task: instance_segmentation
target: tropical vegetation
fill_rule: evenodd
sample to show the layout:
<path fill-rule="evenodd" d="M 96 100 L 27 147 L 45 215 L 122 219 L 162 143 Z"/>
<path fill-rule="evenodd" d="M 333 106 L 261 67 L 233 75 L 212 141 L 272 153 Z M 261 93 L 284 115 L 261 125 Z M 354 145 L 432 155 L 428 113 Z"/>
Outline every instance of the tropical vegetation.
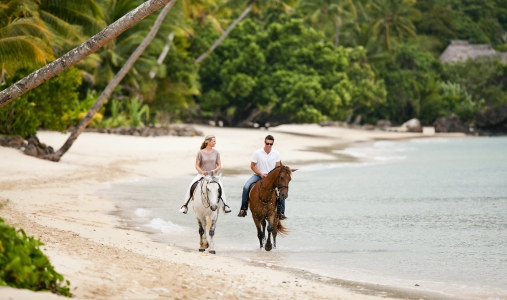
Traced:
<path fill-rule="evenodd" d="M 248 126 L 268 123 L 342 121 L 361 114 L 363 122 L 372 123 L 384 118 L 398 125 L 416 116 L 426 125 L 432 124 L 436 118 L 456 114 L 465 121 L 473 124 L 475 114 L 481 110 L 507 104 L 507 66 L 500 59 L 484 59 L 443 65 L 438 57 L 453 39 L 490 44 L 498 51 L 507 51 L 507 0 L 333 0 L 267 1 L 177 0 L 153 40 L 111 94 L 88 126 L 98 127 L 121 126 L 138 126 L 169 122 L 219 122 L 229 126 Z M 144 2 L 140 0 L 96 0 L 74 1 L 38 0 L 0 0 L 0 90 L 5 89 L 24 76 L 63 55 Z M 0 109 L 0 134 L 31 136 L 40 128 L 63 131 L 78 124 L 148 34 L 158 15 L 158 10 L 70 69 L 6 105 Z"/>
<path fill-rule="evenodd" d="M 13 227 L 7 224 L 0 217 L 0 286 L 8 286 L 16 288 L 22 288 L 37 291 L 49 291 L 63 296 L 72 297 L 70 290 L 70 282 L 65 280 L 63 276 L 54 270 L 46 255 L 45 256 L 39 248 L 44 244 L 37 239 L 26 235 L 22 229 L 17 230 Z"/>

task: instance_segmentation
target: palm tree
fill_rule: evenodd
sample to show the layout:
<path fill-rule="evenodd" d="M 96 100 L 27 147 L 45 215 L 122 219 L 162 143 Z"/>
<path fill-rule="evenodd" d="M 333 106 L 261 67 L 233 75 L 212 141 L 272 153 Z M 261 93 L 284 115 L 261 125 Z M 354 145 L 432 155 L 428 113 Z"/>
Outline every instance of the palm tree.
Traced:
<path fill-rule="evenodd" d="M 164 48 L 168 48 L 168 41 L 167 37 L 171 34 L 179 36 L 188 35 L 191 31 L 191 27 L 187 24 L 183 14 L 181 2 L 177 2 L 173 7 L 157 33 L 157 35 L 152 42 L 135 63 L 122 81 L 122 86 L 123 92 L 128 92 L 132 97 L 136 97 L 142 100 L 152 98 L 154 94 L 158 82 L 153 80 L 154 75 L 159 74 L 164 70 L 163 65 L 159 63 L 157 58 L 164 52 Z M 93 82 L 98 83 L 97 88 L 102 89 L 114 78 L 123 65 L 128 59 L 132 53 L 142 42 L 150 30 L 155 20 L 155 17 L 148 17 L 127 31 L 101 50 L 94 54 L 94 61 L 90 60 L 88 65 L 82 66 L 93 78 Z M 141 0 L 108 0 L 104 8 L 106 12 L 105 17 L 107 23 L 112 23 L 144 1 Z"/>
<path fill-rule="evenodd" d="M 383 39 L 384 47 L 390 52 L 392 42 L 394 42 L 393 37 L 401 38 L 408 37 L 416 37 L 415 25 L 411 22 L 420 18 L 420 12 L 414 7 L 415 3 L 415 0 L 372 0 L 368 5 L 373 22 L 373 29 L 378 36 Z"/>
<path fill-rule="evenodd" d="M 222 43 L 229 34 L 252 10 L 257 11 L 263 10 L 268 7 L 276 7 L 281 8 L 286 11 L 293 9 L 290 5 L 296 4 L 294 0 L 248 0 L 248 6 L 242 12 L 239 17 L 235 19 L 223 33 L 212 45 L 207 51 L 202 54 L 195 60 L 195 64 L 199 64 L 201 62 L 206 58 Z M 245 3 L 237 2 L 237 0 L 232 0 L 224 6 L 237 6 Z"/>
<path fill-rule="evenodd" d="M 113 39 L 132 26 L 140 21 L 153 12 L 170 2 L 172 0 L 148 0 L 134 10 L 130 12 L 85 42 L 53 62 L 34 72 L 4 90 L 0 92 L 0 108 L 32 89 L 60 73 L 70 67 L 74 65 Z"/>
<path fill-rule="evenodd" d="M 68 151 L 80 134 L 92 120 L 94 116 L 111 94 L 116 87 L 122 80 L 156 35 L 166 16 L 176 1 L 177 0 L 171 0 L 163 9 L 157 18 L 150 32 L 125 63 L 121 69 L 109 83 L 105 90 L 104 90 L 86 116 L 81 120 L 62 147 L 59 150 L 52 154 L 46 155 L 45 159 L 53 161 L 59 161 L 64 154 Z"/>
<path fill-rule="evenodd" d="M 46 26 L 43 21 L 39 18 L 37 3 L 32 0 L 26 0 L 10 1 L 0 0 L 0 83 L 5 73 L 12 74 L 19 68 L 38 68 L 54 58 L 54 54 L 50 42 L 53 38 L 51 31 Z"/>
<path fill-rule="evenodd" d="M 337 47 L 339 43 L 340 31 L 345 22 L 349 22 L 357 18 L 355 5 L 352 0 L 303 0 L 299 6 L 303 12 L 308 17 L 306 17 L 314 27 L 325 33 L 332 32 L 334 42 Z"/>

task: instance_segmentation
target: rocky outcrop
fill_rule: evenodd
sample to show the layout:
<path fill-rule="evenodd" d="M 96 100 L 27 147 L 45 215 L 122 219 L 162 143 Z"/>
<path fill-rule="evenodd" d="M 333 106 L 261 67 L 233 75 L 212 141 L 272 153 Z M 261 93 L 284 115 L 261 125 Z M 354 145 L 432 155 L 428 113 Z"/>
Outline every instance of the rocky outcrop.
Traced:
<path fill-rule="evenodd" d="M 166 136 L 201 136 L 204 134 L 200 131 L 196 130 L 193 126 L 185 125 L 171 125 L 173 126 L 151 127 L 139 127 L 141 128 L 131 127 L 105 128 L 106 129 L 86 128 L 85 131 L 88 132 L 93 132 L 111 134 L 127 135 L 147 137 Z"/>
<path fill-rule="evenodd" d="M 381 130 L 386 131 L 388 131 L 391 126 L 392 126 L 390 121 L 388 120 L 378 120 L 376 124 L 376 127 Z"/>
<path fill-rule="evenodd" d="M 476 126 L 479 130 L 482 135 L 486 135 L 507 134 L 507 105 L 503 106 L 489 109 L 483 112 L 476 115 Z"/>
<path fill-rule="evenodd" d="M 460 132 L 464 133 L 469 134 L 471 133 L 469 125 L 461 121 L 457 115 L 453 114 L 451 116 L 439 118 L 433 123 L 434 129 L 435 127 L 435 132 L 451 133 L 452 132 Z"/>
<path fill-rule="evenodd" d="M 401 129 L 406 131 L 407 132 L 417 132 L 422 133 L 423 131 L 423 129 L 419 120 L 415 118 L 413 118 L 404 123 L 400 126 Z"/>
<path fill-rule="evenodd" d="M 9 147 L 21 150 L 27 155 L 34 156 L 34 157 L 43 158 L 45 155 L 54 153 L 54 149 L 52 147 L 40 142 L 36 136 L 31 137 L 25 140 L 20 136 L 18 135 L 13 137 L 0 136 L 0 145 L 5 147 Z"/>

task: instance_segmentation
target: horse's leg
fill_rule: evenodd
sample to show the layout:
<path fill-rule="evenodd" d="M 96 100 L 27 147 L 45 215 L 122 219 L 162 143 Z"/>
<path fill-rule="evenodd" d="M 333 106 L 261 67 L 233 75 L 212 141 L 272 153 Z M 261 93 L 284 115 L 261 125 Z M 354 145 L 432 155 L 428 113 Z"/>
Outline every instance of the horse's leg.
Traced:
<path fill-rule="evenodd" d="M 271 214 L 268 219 L 268 227 L 267 225 L 268 235 L 267 240 L 265 245 L 265 249 L 266 251 L 270 251 L 272 249 L 271 236 L 271 235 L 273 231 L 273 226 L 275 217 L 274 217 L 276 213 L 276 209 L 275 209 L 274 213 Z"/>
<path fill-rule="evenodd" d="M 260 244 L 260 248 L 264 247 L 263 246 L 263 241 L 264 235 L 261 229 L 261 222 L 255 217 L 253 217 L 255 225 L 257 229 L 257 233 Z M 253 213 L 252 214 L 253 216 Z"/>
<path fill-rule="evenodd" d="M 200 241 L 200 245 L 199 252 L 204 252 L 205 250 L 208 246 L 206 234 L 205 229 L 206 225 L 206 221 L 205 217 L 203 218 L 197 218 L 198 223 L 199 227 Z"/>
<path fill-rule="evenodd" d="M 264 219 L 263 218 L 261 222 L 262 226 L 262 229 L 263 241 L 267 240 L 266 239 L 266 234 L 265 236 L 266 230 L 266 220 Z"/>
<path fill-rule="evenodd" d="M 279 220 L 280 219 L 275 218 L 273 225 L 273 248 L 276 249 L 276 242 L 277 232 L 277 228 Z"/>
<path fill-rule="evenodd" d="M 212 213 L 210 217 L 211 223 L 209 232 L 210 240 L 210 244 L 209 253 L 212 254 L 216 254 L 214 247 L 214 234 L 218 217 L 218 212 L 216 211 Z"/>

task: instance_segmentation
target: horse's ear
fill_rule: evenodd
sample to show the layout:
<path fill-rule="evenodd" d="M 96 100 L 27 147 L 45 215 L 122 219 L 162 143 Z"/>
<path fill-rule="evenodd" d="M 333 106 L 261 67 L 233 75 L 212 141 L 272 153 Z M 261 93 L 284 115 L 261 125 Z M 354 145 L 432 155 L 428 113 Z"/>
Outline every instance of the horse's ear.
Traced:
<path fill-rule="evenodd" d="M 298 170 L 299 169 L 291 169 L 291 172 L 294 172 Z"/>

